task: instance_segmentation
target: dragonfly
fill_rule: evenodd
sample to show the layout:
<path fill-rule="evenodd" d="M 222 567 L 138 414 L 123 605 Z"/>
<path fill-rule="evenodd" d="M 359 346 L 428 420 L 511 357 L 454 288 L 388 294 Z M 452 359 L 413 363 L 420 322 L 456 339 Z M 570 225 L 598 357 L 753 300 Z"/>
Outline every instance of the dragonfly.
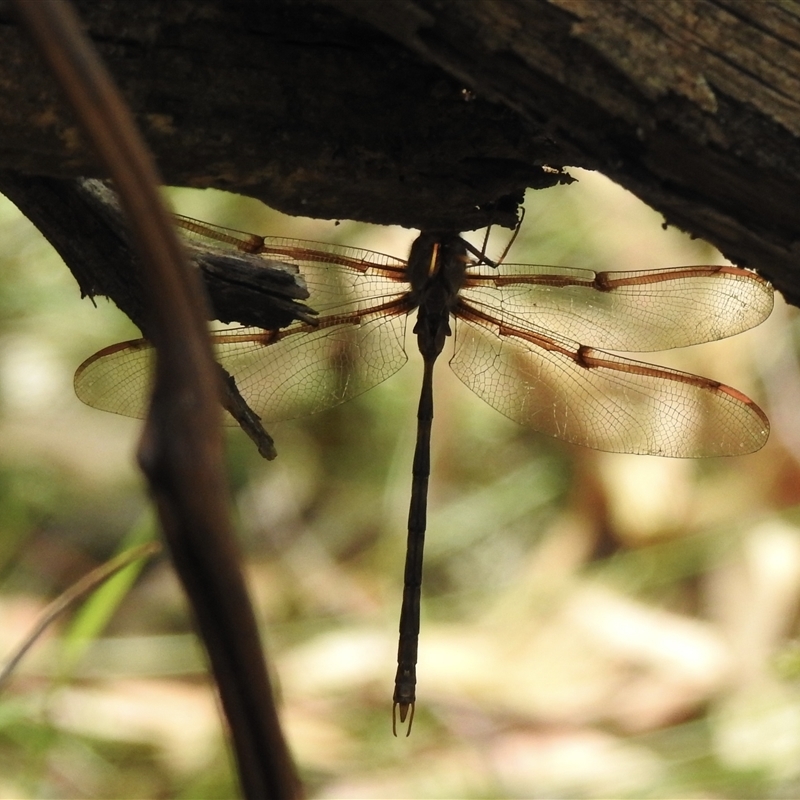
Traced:
<path fill-rule="evenodd" d="M 391 376 L 406 363 L 405 337 L 407 320 L 416 311 L 413 330 L 424 364 L 418 411 L 392 718 L 393 732 L 397 735 L 397 716 L 410 735 L 415 706 L 423 558 L 430 465 L 434 366 L 449 337 L 454 341 L 450 367 L 468 388 L 505 416 L 532 429 L 567 442 L 604 451 L 690 458 L 741 455 L 755 452 L 767 442 L 770 424 L 764 412 L 745 394 L 716 380 L 634 360 L 616 353 L 666 350 L 721 339 L 754 327 L 769 316 L 773 303 L 773 287 L 754 272 L 734 266 L 704 265 L 632 271 L 595 272 L 579 268 L 491 262 L 456 232 L 422 231 L 405 259 L 345 246 L 256 235 L 177 216 L 176 224 L 191 236 L 298 267 L 307 282 L 317 318 L 300 320 L 276 332 L 252 327 L 225 328 L 211 333 L 217 361 L 232 374 L 247 404 L 267 423 L 319 412 L 356 397 Z M 74 383 L 78 398 L 94 408 L 134 417 L 145 416 L 153 365 L 153 347 L 143 339 L 114 344 L 89 357 L 77 370 Z"/>

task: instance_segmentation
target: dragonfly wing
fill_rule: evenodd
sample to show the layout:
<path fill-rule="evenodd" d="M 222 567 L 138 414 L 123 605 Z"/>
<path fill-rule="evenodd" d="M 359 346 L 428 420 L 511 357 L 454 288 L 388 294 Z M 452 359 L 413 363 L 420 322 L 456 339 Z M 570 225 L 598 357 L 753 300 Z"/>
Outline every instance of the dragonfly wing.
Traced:
<path fill-rule="evenodd" d="M 152 380 L 153 357 L 154 351 L 152 346 L 145 338 L 111 345 L 94 354 L 79 366 L 74 377 L 74 390 L 80 400 L 91 407 L 131 417 L 143 418 L 146 414 Z"/>
<path fill-rule="evenodd" d="M 407 358 L 403 346 L 406 316 L 403 312 L 387 316 L 351 316 L 322 318 L 318 327 L 299 324 L 278 333 L 254 328 L 239 328 L 216 332 L 212 337 L 217 359 L 235 377 L 238 389 L 253 410 L 266 422 L 288 419 L 314 413 L 351 399 L 380 383 L 402 367 Z M 152 381 L 154 350 L 145 339 L 109 346 L 88 359 L 77 370 L 74 381 L 76 394 L 84 403 L 99 409 L 133 417 L 143 417 L 146 413 Z"/>
<path fill-rule="evenodd" d="M 312 307 L 323 314 L 314 326 L 299 322 L 278 333 L 252 328 L 227 329 L 212 335 L 218 361 L 232 373 L 239 389 L 253 410 L 266 421 L 291 418 L 319 411 L 359 395 L 397 371 L 406 361 L 403 345 L 407 306 L 402 299 L 406 286 L 403 260 L 366 250 L 286 238 L 260 237 L 188 220 L 189 232 L 211 242 L 262 255 L 298 269 L 310 287 Z M 111 346 L 97 353 L 80 366 L 74 379 L 76 395 L 90 406 L 128 416 L 143 417 L 146 412 L 151 381 L 153 350 L 147 341 L 139 340 Z"/>
<path fill-rule="evenodd" d="M 260 255 L 271 261 L 277 261 L 291 268 L 297 269 L 310 290 L 309 304 L 317 311 L 330 314 L 333 309 L 367 310 L 378 302 L 395 296 L 405 289 L 405 262 L 401 259 L 373 251 L 339 245 L 281 237 L 265 237 L 221 227 L 176 215 L 179 226 L 193 241 L 214 247 L 233 248 L 247 253 Z"/>
<path fill-rule="evenodd" d="M 307 243 L 297 239 L 290 248 L 274 246 L 265 254 L 297 267 L 310 292 L 310 299 L 306 302 L 317 311 L 329 315 L 341 309 L 365 312 L 399 294 L 407 289 L 404 262 L 387 255 L 343 246 L 325 245 L 318 243 Z M 305 245 L 310 244 L 323 249 L 312 249 Z"/>
<path fill-rule="evenodd" d="M 586 270 L 531 265 L 501 264 L 497 271 L 485 266 L 473 268 L 461 295 L 473 305 L 517 328 L 553 331 L 570 339 L 602 348 L 630 352 L 665 350 L 724 338 L 754 327 L 769 316 L 773 305 L 772 286 L 752 272 L 731 266 L 694 266 L 642 271 L 594 273 Z"/>
<path fill-rule="evenodd" d="M 228 334 L 218 336 L 215 348 L 219 362 L 235 377 L 239 390 L 252 409 L 266 422 L 290 419 L 315 413 L 347 401 L 367 391 L 393 374 L 405 364 L 407 357 L 404 348 L 406 313 L 399 313 L 389 316 L 377 316 L 327 324 L 327 318 L 322 318 L 318 327 L 299 334 L 290 331 L 277 333 L 281 338 L 273 343 L 267 341 L 254 344 L 252 338 L 233 338 Z M 275 335 L 267 333 L 265 339 Z"/>
<path fill-rule="evenodd" d="M 502 324 L 496 326 L 466 307 L 460 310 L 456 325 L 456 350 L 450 365 L 461 380 L 486 402 L 512 420 L 565 441 L 605 451 L 680 457 L 697 457 L 747 454 L 760 448 L 766 442 L 770 428 L 766 417 L 759 407 L 738 391 L 708 379 L 636 361 L 578 345 L 561 337 L 531 333 Z"/>

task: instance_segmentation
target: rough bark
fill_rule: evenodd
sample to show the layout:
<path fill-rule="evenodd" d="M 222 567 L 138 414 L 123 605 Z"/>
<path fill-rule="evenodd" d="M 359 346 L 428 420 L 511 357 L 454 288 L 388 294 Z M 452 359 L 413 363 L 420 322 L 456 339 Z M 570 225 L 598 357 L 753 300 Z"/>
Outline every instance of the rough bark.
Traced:
<path fill-rule="evenodd" d="M 524 187 L 544 188 L 564 179 L 560 169 L 579 165 L 602 171 L 664 214 L 666 221 L 714 243 L 732 260 L 761 269 L 792 302 L 800 300 L 798 249 L 800 169 L 800 5 L 740 0 L 406 0 L 285 0 L 107 1 L 79 3 L 89 30 L 130 101 L 170 183 L 224 188 L 252 195 L 285 212 L 434 228 L 468 229 L 492 220 L 510 225 Z M 0 24 L 0 168 L 63 177 L 99 173 L 61 102 L 6 14 Z"/>
<path fill-rule="evenodd" d="M 132 247 L 126 222 L 113 192 L 103 183 L 93 180 L 68 181 L 20 175 L 9 171 L 0 171 L 0 190 L 36 225 L 69 267 L 85 297 L 109 297 L 148 337 L 150 333 L 147 300 L 142 284 L 141 267 Z M 296 319 L 307 318 L 310 309 L 300 301 L 308 298 L 308 291 L 294 268 L 259 256 L 213 248 L 207 243 L 195 245 L 185 240 L 192 264 L 201 272 L 210 304 L 209 319 L 271 329 L 286 326 Z"/>

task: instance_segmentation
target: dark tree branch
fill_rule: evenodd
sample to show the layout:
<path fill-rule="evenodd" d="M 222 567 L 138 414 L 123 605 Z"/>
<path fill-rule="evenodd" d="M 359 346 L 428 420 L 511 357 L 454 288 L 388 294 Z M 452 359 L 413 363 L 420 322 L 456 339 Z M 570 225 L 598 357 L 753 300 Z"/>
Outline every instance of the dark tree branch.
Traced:
<path fill-rule="evenodd" d="M 465 102 L 461 85 L 369 28 L 319 3 L 209 1 L 179 4 L 148 0 L 100 4 L 85 0 L 80 5 L 90 31 L 142 125 L 169 183 L 244 191 L 287 213 L 431 227 L 472 228 L 494 221 L 512 226 L 516 207 L 526 186 L 552 186 L 560 177 L 541 167 L 542 137 L 536 136 L 509 111 L 481 102 Z M 0 167 L 63 177 L 101 174 L 101 170 L 64 113 L 60 99 L 37 71 L 20 75 L 19 64 L 25 60 L 13 25 L 0 28 L 0 75 L 10 81 L 0 117 L 6 149 L 0 143 Z"/>
<path fill-rule="evenodd" d="M 714 243 L 733 261 L 761 269 L 792 302 L 799 302 L 800 152 L 800 6 L 795 2 L 775 3 L 744 0 L 683 0 L 679 2 L 560 0 L 545 3 L 534 0 L 414 2 L 415 14 L 408 14 L 410 4 L 394 0 L 378 5 L 365 0 L 329 0 L 330 4 L 349 16 L 375 27 L 448 74 L 461 79 L 483 97 L 517 111 L 521 119 L 546 131 L 556 145 L 554 166 L 579 165 L 601 171 L 665 214 L 665 220 Z"/>
<path fill-rule="evenodd" d="M 224 188 L 250 194 L 287 213 L 465 230 L 492 220 L 510 224 L 524 187 L 544 188 L 564 178 L 542 168 L 580 166 L 600 170 L 664 213 L 666 220 L 716 244 L 730 259 L 761 269 L 791 301 L 800 301 L 797 232 L 800 227 L 800 7 L 796 1 L 690 0 L 656 3 L 645 0 L 321 0 L 210 0 L 180 3 L 81 0 L 88 27 L 130 101 L 170 183 Z M 0 168 L 66 177 L 100 172 L 45 77 L 27 59 L 13 24 L 0 26 Z"/>

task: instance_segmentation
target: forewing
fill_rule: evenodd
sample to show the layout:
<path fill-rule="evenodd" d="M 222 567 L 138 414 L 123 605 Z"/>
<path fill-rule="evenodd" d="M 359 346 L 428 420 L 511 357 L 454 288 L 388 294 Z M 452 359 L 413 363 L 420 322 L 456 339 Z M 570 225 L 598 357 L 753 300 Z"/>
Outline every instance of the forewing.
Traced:
<path fill-rule="evenodd" d="M 695 266 L 643 271 L 595 273 L 587 270 L 530 265 L 503 264 L 496 270 L 486 266 L 474 267 L 461 294 L 466 300 L 507 324 L 523 330 L 546 331 L 595 347 L 632 352 L 663 350 L 725 338 L 753 327 L 769 316 L 773 305 L 773 288 L 753 272 L 730 266 Z"/>
<path fill-rule="evenodd" d="M 318 312 L 327 314 L 335 310 L 365 310 L 381 303 L 405 290 L 405 261 L 391 256 L 368 250 L 339 245 L 281 237 L 262 237 L 184 218 L 178 217 L 184 234 L 211 247 L 232 248 L 263 256 L 268 260 L 281 262 L 298 270 L 310 291 L 309 305 Z"/>
<path fill-rule="evenodd" d="M 561 337 L 533 334 L 505 325 L 496 325 L 462 305 L 456 324 L 456 351 L 450 363 L 457 376 L 482 399 L 509 418 L 538 431 L 573 443 L 605 451 L 680 457 L 697 457 L 747 454 L 760 448 L 766 442 L 770 428 L 766 416 L 752 401 L 734 389 L 707 379 L 631 360 L 580 345 Z"/>

